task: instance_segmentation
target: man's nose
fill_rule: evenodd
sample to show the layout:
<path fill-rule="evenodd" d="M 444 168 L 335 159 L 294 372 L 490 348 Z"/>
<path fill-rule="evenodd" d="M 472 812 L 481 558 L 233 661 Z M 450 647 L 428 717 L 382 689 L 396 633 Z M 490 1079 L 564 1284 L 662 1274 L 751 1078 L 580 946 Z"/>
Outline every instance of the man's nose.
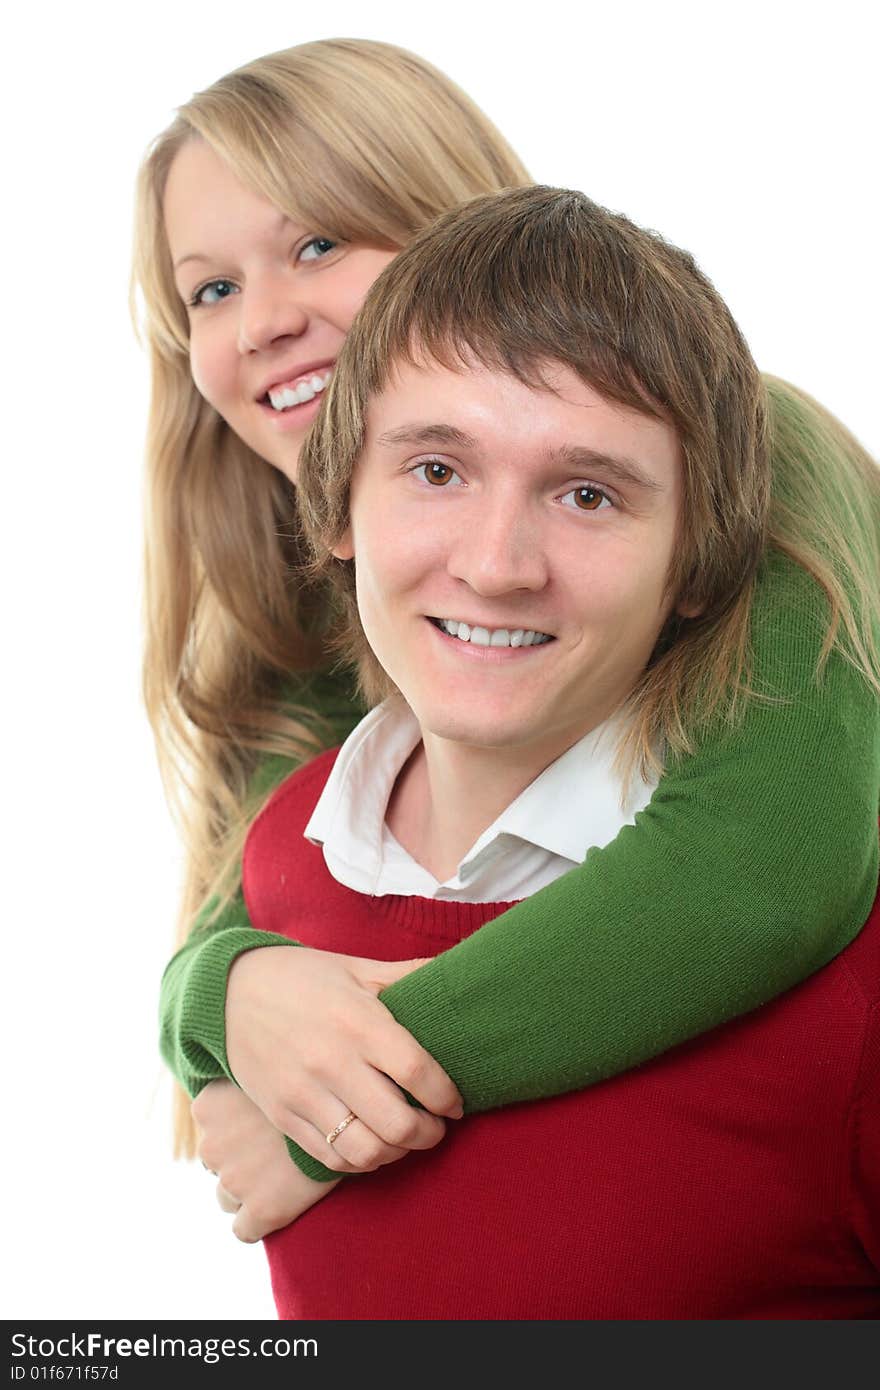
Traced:
<path fill-rule="evenodd" d="M 521 509 L 515 505 L 484 512 L 459 531 L 455 546 L 450 556 L 449 573 L 465 582 L 477 593 L 490 597 L 521 590 L 539 591 L 546 585 L 548 578 L 547 554 L 541 540 L 540 529 Z"/>
<path fill-rule="evenodd" d="M 308 327 L 309 317 L 307 309 L 290 284 L 273 277 L 246 286 L 240 295 L 239 332 L 239 350 L 242 354 L 267 349 L 285 337 L 300 337 Z"/>

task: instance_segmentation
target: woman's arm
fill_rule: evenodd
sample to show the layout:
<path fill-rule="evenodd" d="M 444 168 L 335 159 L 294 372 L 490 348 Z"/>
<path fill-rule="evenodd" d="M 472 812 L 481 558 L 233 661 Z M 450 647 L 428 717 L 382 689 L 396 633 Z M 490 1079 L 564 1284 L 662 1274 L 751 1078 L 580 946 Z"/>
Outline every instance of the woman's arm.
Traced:
<path fill-rule="evenodd" d="M 469 1111 L 571 1089 L 597 1081 L 768 1000 L 820 967 L 851 940 L 868 914 L 878 880 L 879 704 L 862 677 L 838 654 L 832 654 L 821 683 L 814 677 L 824 629 L 824 608 L 817 586 L 792 562 L 776 556 L 761 577 L 754 618 L 754 683 L 780 698 L 752 703 L 740 727 L 708 737 L 695 755 L 668 769 L 647 809 L 606 848 L 591 852 L 584 865 L 381 993 L 382 1002 L 454 1078 Z M 243 949 L 288 940 L 250 931 L 234 908 L 212 935 L 189 942 L 166 973 L 163 1008 L 166 1059 L 187 1087 L 226 1073 L 224 1006 L 227 970 Z M 305 1172 L 329 1179 L 337 1174 L 299 1154 Z"/>
<path fill-rule="evenodd" d="M 378 1107 L 398 1093 L 387 1077 L 405 1080 L 412 1097 L 433 1114 L 417 1119 L 406 1106 L 402 1112 L 413 1131 L 404 1137 L 406 1149 L 428 1147 L 443 1136 L 435 1115 L 461 1116 L 461 1098 L 446 1074 L 404 1029 L 395 1023 L 378 999 L 381 989 L 424 964 L 424 960 L 383 962 L 301 947 L 288 937 L 252 929 L 240 894 L 214 919 L 209 906 L 165 971 L 160 990 L 160 1050 L 166 1064 L 189 1095 L 195 1098 L 209 1082 L 222 1078 L 237 1081 L 277 1126 L 292 1134 L 297 1120 L 274 1103 L 272 1085 L 277 1068 L 266 1063 L 292 1051 L 312 1053 L 319 1067 L 321 1047 L 336 1073 L 343 1070 L 349 1082 L 360 1067 Z M 389 1161 L 390 1155 L 376 1152 L 356 1164 L 358 1171 Z M 339 1024 L 343 1019 L 351 1037 L 348 1053 L 340 1047 Z M 380 1073 L 363 1058 L 364 1047 L 378 1035 L 376 1046 L 370 1049 Z M 234 1040 L 230 1035 L 227 1018 L 233 993 L 236 1025 Z M 260 947 L 296 947 L 295 953 L 279 956 Z M 251 1038 L 260 1044 L 252 1052 Z"/>
<path fill-rule="evenodd" d="M 263 945 L 294 945 L 291 941 L 271 933 L 255 932 L 251 925 L 240 893 L 218 916 L 213 917 L 213 903 L 208 905 L 184 944 L 167 965 L 160 987 L 160 1052 L 167 1066 L 189 1095 L 194 1098 L 209 1081 L 230 1076 L 227 1062 L 224 1012 L 228 975 L 238 955 Z"/>

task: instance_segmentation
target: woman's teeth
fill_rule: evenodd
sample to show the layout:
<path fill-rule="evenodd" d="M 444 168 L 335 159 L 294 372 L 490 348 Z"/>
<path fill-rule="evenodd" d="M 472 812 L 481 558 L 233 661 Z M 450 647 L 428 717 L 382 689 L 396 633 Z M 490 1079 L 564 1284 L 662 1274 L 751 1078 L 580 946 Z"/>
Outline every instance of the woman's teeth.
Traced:
<path fill-rule="evenodd" d="M 333 373 L 329 371 L 323 374 L 317 374 L 304 378 L 294 386 L 286 386 L 274 388 L 267 393 L 272 407 L 277 411 L 282 411 L 291 407 L 311 400 L 325 388 Z"/>
<path fill-rule="evenodd" d="M 471 627 L 466 623 L 455 620 L 437 619 L 438 625 L 451 636 L 475 645 L 498 647 L 518 647 L 544 644 L 553 640 L 550 635 L 532 630 L 517 630 L 499 629 L 491 630 L 478 626 Z"/>

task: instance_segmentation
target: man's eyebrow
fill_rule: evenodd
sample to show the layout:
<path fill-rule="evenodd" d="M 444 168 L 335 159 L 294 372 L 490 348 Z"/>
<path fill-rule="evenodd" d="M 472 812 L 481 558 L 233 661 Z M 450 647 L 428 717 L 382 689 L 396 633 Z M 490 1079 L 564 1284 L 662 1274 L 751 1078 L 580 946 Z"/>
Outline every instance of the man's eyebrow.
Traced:
<path fill-rule="evenodd" d="M 567 446 L 552 452 L 551 457 L 554 463 L 558 463 L 575 474 L 583 473 L 588 475 L 597 470 L 620 483 L 652 492 L 663 492 L 663 485 L 647 473 L 639 463 L 631 458 L 612 455 L 587 447 Z"/>
<path fill-rule="evenodd" d="M 409 424 L 387 431 L 378 437 L 377 444 L 384 447 L 390 447 L 402 444 L 418 447 L 443 446 L 448 445 L 459 448 L 472 449 L 477 447 L 477 439 L 458 428 L 444 423 L 426 423 L 424 424 Z"/>
<path fill-rule="evenodd" d="M 550 452 L 549 461 L 555 466 L 562 467 L 574 474 L 590 474 L 597 470 L 621 484 L 652 492 L 663 492 L 663 485 L 648 474 L 640 464 L 631 458 L 612 455 L 584 446 L 566 446 Z M 479 443 L 473 436 L 454 426 L 438 422 L 409 424 L 387 431 L 378 437 L 377 444 L 383 447 L 405 445 L 415 447 L 451 447 L 477 450 Z"/>

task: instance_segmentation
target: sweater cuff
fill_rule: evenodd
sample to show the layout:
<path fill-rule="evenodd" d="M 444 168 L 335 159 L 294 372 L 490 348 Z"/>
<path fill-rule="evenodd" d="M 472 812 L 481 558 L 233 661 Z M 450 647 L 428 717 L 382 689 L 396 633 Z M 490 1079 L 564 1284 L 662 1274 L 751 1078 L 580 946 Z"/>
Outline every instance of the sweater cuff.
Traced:
<path fill-rule="evenodd" d="M 236 1081 L 230 1070 L 226 1050 L 225 1023 L 225 1006 L 228 975 L 235 960 L 246 951 L 267 946 L 297 946 L 296 942 L 286 940 L 274 934 L 243 927 L 228 929 L 206 938 L 191 961 L 180 995 L 175 1031 L 180 1053 L 175 1067 L 170 1058 L 166 1058 L 191 1096 L 196 1095 L 209 1081 L 223 1077 Z"/>
<path fill-rule="evenodd" d="M 468 1031 L 460 1028 L 453 993 L 447 988 L 445 952 L 381 991 L 379 998 L 399 1024 L 407 1030 L 444 1069 L 459 1089 L 467 1112 L 472 1109 L 463 1087 L 470 1087 L 469 1072 Z"/>

